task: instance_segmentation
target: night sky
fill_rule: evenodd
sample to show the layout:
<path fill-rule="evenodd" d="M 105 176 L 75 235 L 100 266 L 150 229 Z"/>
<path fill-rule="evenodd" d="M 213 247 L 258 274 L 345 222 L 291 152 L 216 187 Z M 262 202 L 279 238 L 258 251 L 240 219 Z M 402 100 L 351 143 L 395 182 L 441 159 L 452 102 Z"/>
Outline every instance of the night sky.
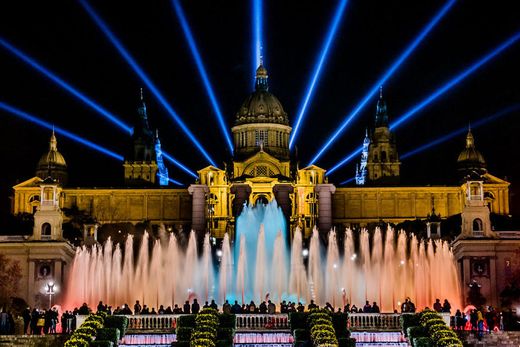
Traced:
<path fill-rule="evenodd" d="M 402 1 L 350 0 L 298 137 L 297 144 L 302 166 L 306 165 L 347 114 L 445 2 L 441 1 Z M 0 7 L 0 36 L 34 58 L 127 123 L 136 124 L 138 91 L 143 85 L 77 1 L 25 1 L 3 1 Z M 116 34 L 218 164 L 230 157 L 218 124 L 170 1 L 90 0 L 91 4 Z M 395 119 L 463 69 L 520 30 L 519 13 L 514 1 L 486 1 L 462 0 L 455 5 L 384 87 L 390 119 Z M 337 1 L 266 1 L 264 5 L 264 61 L 270 77 L 270 91 L 280 99 L 293 125 Z M 252 33 L 250 1 L 190 0 L 182 3 L 229 128 L 233 125 L 235 113 L 252 88 Z M 400 154 L 520 101 L 520 41 L 511 47 L 395 131 Z M 131 144 L 130 136 L 0 47 L 0 100 L 22 109 L 121 154 L 125 154 Z M 0 111 L 0 148 L 3 168 L 0 181 L 1 209 L 7 211 L 9 187 L 33 176 L 38 159 L 48 149 L 49 131 Z M 474 131 L 476 146 L 486 157 L 489 172 L 512 182 L 513 192 L 520 183 L 520 124 L 518 111 Z M 120 186 L 123 176 L 120 162 L 58 136 L 58 148 L 68 161 L 70 186 Z M 456 158 L 465 145 L 463 135 L 402 162 L 401 170 L 403 184 L 454 184 L 456 177 Z M 208 164 L 150 93 L 145 90 L 150 126 L 159 129 L 164 149 L 195 171 Z M 365 127 L 372 126 L 376 101 L 375 97 L 318 164 L 327 170 L 361 144 Z M 339 183 L 353 176 L 355 161 L 332 174 L 331 182 Z M 170 165 L 170 177 L 188 184 L 194 179 Z"/>

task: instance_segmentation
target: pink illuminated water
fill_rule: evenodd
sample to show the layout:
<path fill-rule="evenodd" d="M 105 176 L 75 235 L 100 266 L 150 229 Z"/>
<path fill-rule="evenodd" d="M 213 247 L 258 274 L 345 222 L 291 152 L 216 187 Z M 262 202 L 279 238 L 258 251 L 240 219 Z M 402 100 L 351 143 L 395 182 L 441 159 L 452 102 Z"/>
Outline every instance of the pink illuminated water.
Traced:
<path fill-rule="evenodd" d="M 448 244 L 438 240 L 425 242 L 417 240 L 415 236 L 408 237 L 401 231 L 376 229 L 373 233 L 363 230 L 354 232 L 348 229 L 340 232 L 329 231 L 327 245 L 322 244 L 318 230 L 314 229 L 306 250 L 300 229 L 295 229 L 290 248 L 283 229 L 283 215 L 280 210 L 267 208 L 259 216 L 252 208 L 247 212 L 248 223 L 240 224 L 248 229 L 237 230 L 237 242 L 233 245 L 226 233 L 217 259 L 207 234 L 199 250 L 195 233 L 191 232 L 186 247 L 181 247 L 175 234 L 163 233 L 164 237 L 152 240 L 145 231 L 134 262 L 134 241 L 132 235 L 128 235 L 125 245 L 115 244 L 109 239 L 105 244 L 78 248 L 70 271 L 65 308 L 72 308 L 86 302 L 93 308 L 101 300 L 114 307 L 127 303 L 131 305 L 137 300 L 151 307 L 172 306 L 196 297 L 202 302 L 214 299 L 221 305 L 225 299 L 246 302 L 253 300 L 258 303 L 268 297 L 275 302 L 282 300 L 309 302 L 313 299 L 319 306 L 329 302 L 336 307 L 341 307 L 347 303 L 353 303 L 362 308 L 366 300 L 377 301 L 383 312 L 393 312 L 409 296 L 418 308 L 430 307 L 436 299 L 448 299 L 454 308 L 459 308 L 461 295 L 455 262 Z"/>

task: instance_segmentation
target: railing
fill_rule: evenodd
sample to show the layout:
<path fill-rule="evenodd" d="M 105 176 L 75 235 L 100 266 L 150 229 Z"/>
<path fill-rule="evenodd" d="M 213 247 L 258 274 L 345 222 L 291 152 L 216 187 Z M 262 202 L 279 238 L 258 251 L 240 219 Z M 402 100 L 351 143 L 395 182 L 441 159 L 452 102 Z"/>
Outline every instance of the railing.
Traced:
<path fill-rule="evenodd" d="M 129 319 L 129 323 L 128 330 L 171 330 L 175 329 L 177 324 L 177 320 L 180 315 L 174 314 L 176 315 L 125 315 Z"/>
<path fill-rule="evenodd" d="M 349 315 L 349 322 L 351 330 L 400 330 L 400 318 L 401 314 L 369 313 L 353 313 Z"/>
<path fill-rule="evenodd" d="M 289 323 L 288 314 L 236 314 L 236 331 L 255 330 L 286 330 L 290 329 Z"/>

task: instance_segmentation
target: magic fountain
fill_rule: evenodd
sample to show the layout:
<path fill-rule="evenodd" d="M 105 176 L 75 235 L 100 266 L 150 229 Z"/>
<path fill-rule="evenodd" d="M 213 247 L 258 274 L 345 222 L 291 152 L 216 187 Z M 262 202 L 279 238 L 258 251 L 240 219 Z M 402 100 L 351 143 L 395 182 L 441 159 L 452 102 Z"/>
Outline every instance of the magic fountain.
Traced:
<path fill-rule="evenodd" d="M 460 307 L 461 295 L 455 261 L 447 243 L 439 240 L 422 241 L 388 227 L 386 231 L 376 228 L 371 234 L 368 230 L 355 231 L 348 229 L 342 235 L 334 230 L 329 231 L 327 246 L 321 241 L 318 230 L 314 229 L 307 248 L 301 230 L 296 227 L 290 243 L 285 219 L 281 210 L 274 201 L 266 205 L 246 206 L 237 220 L 236 242 L 232 242 L 226 233 L 219 252 L 215 252 L 208 233 L 199 249 L 195 232 L 191 231 L 187 245 L 183 247 L 176 234 L 163 232 L 165 237 L 153 240 L 146 231 L 134 255 L 134 236 L 129 234 L 123 248 L 109 239 L 104 244 L 78 248 L 69 277 L 65 306 L 69 308 L 78 306 L 85 302 L 94 308 L 100 300 L 114 307 L 137 300 L 152 307 L 172 306 L 197 297 L 201 302 L 214 299 L 221 305 L 225 300 L 244 302 L 254 301 L 258 303 L 267 298 L 276 303 L 285 300 L 309 303 L 311 299 L 321 306 L 328 302 L 337 308 L 351 302 L 361 307 L 366 300 L 378 302 L 383 312 L 393 312 L 407 296 L 420 308 L 431 306 L 436 299 L 448 299 L 454 307 Z"/>

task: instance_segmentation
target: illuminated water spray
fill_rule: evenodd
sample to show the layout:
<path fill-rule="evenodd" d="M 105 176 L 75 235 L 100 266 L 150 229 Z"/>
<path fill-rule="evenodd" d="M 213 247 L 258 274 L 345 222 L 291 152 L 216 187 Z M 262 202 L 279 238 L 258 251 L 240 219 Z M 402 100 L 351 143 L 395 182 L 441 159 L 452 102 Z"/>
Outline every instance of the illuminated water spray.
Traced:
<path fill-rule="evenodd" d="M 101 18 L 89 4 L 86 0 L 79 0 L 79 2 L 90 16 L 98 27 L 112 44 L 123 58 L 156 98 L 162 106 L 173 119 L 189 139 L 198 149 L 211 165 L 217 167 L 217 166 L 208 153 L 194 135 L 189 129 L 163 95 L 122 44 L 111 31 Z"/>
<path fill-rule="evenodd" d="M 520 38 L 520 31 L 519 31 L 498 46 L 476 61 L 474 63 L 451 79 L 446 82 L 439 88 L 411 108 L 400 117 L 390 124 L 390 130 L 393 130 L 402 125 L 424 108 L 471 75 L 487 63 L 517 42 Z M 349 162 L 355 157 L 360 154 L 362 150 L 362 146 L 360 146 L 327 171 L 326 175 L 329 175 L 341 167 Z"/>
<path fill-rule="evenodd" d="M 323 65 L 326 60 L 328 53 L 345 9 L 348 2 L 348 0 L 340 0 L 337 7 L 326 37 L 326 38 L 322 47 L 312 75 L 308 85 L 306 94 L 305 95 L 297 117 L 295 125 L 292 131 L 289 143 L 289 148 L 291 149 L 297 136 L 299 129 L 304 117 L 309 103 L 314 91 L 315 86 L 319 78 Z"/>
<path fill-rule="evenodd" d="M 234 148 L 229 134 L 229 130 L 226 124 L 214 91 L 198 49 L 194 38 L 182 7 L 179 0 L 171 0 L 180 23 L 194 60 L 207 93 L 218 121 L 221 131 L 224 136 L 231 154 L 233 154 Z"/>
<path fill-rule="evenodd" d="M 342 133 L 348 125 L 366 105 L 377 92 L 380 86 L 385 84 L 385 83 L 396 71 L 404 62 L 445 15 L 457 0 L 449 0 L 436 14 L 428 23 L 411 43 L 392 64 L 385 72 L 382 77 L 377 80 L 365 96 L 345 118 L 337 129 L 321 148 L 308 165 L 310 166 L 316 162 Z"/>

